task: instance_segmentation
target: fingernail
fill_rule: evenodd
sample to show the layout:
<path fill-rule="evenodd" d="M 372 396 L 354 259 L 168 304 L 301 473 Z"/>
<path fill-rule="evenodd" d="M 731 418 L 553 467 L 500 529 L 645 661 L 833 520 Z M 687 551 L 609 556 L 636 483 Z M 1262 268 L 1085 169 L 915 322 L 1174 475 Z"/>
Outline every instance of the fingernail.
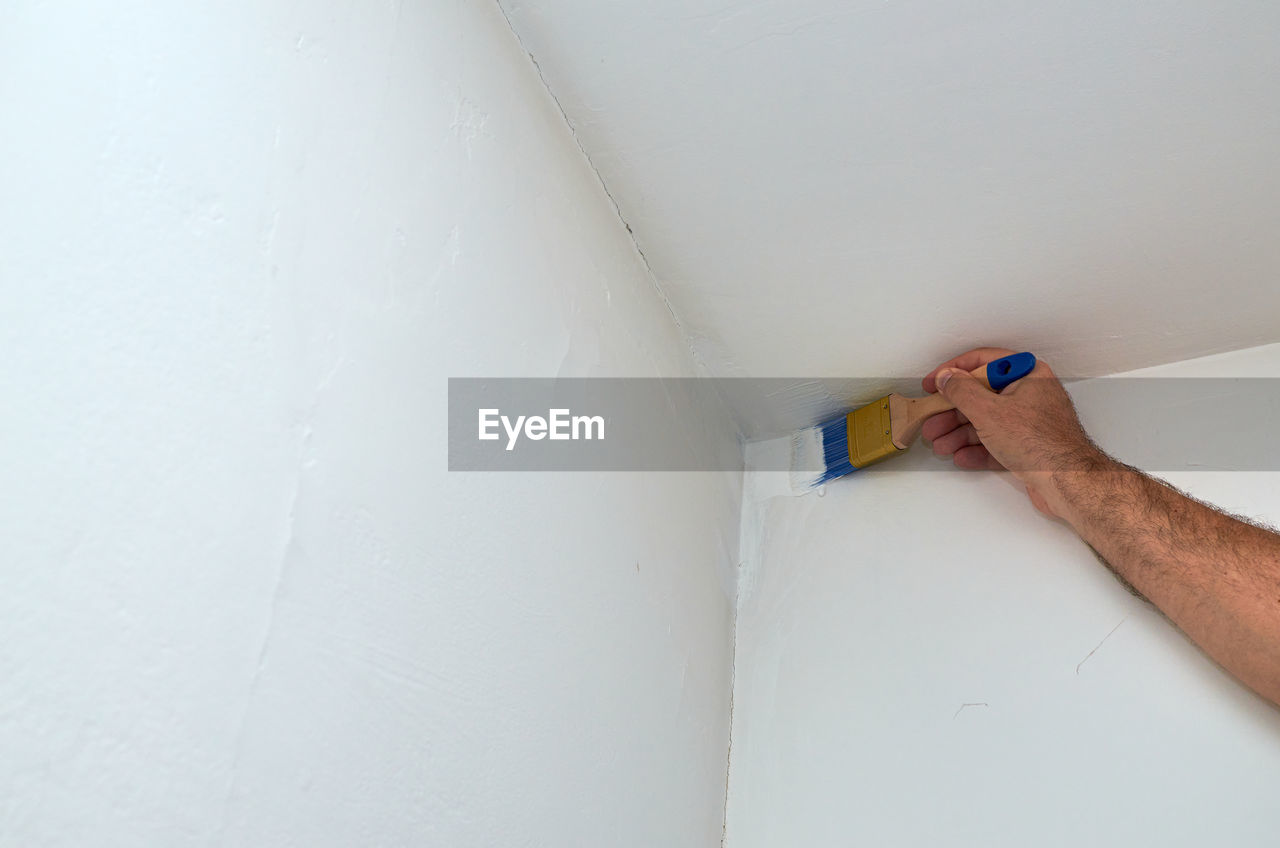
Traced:
<path fill-rule="evenodd" d="M 948 369 L 938 373 L 935 379 L 936 385 L 939 390 L 943 389 L 950 380 L 952 376 L 952 370 Z"/>

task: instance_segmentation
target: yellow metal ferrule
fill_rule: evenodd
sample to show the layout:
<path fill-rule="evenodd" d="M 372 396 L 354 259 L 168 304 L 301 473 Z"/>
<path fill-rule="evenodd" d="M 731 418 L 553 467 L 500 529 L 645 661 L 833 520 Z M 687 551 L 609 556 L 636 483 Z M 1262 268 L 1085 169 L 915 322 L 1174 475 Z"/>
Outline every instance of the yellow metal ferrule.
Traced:
<path fill-rule="evenodd" d="M 850 461 L 854 468 L 862 468 L 903 451 L 892 442 L 889 401 L 887 396 L 852 412 L 847 417 L 847 426 Z"/>

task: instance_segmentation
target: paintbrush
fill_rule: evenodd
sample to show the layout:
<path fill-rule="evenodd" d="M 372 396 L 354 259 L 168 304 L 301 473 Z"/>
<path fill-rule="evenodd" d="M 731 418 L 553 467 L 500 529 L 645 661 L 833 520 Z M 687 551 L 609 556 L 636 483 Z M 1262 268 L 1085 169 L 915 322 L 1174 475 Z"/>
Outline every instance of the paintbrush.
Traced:
<path fill-rule="evenodd" d="M 793 467 L 801 468 L 815 461 L 818 448 L 822 452 L 823 464 L 818 475 L 807 480 L 808 487 L 817 486 L 903 452 L 917 439 L 926 418 L 955 408 L 940 392 L 921 398 L 909 398 L 892 392 L 885 397 L 798 434 L 793 442 Z M 996 393 L 1030 373 L 1037 362 L 1033 354 L 1022 352 L 996 359 L 970 373 Z"/>

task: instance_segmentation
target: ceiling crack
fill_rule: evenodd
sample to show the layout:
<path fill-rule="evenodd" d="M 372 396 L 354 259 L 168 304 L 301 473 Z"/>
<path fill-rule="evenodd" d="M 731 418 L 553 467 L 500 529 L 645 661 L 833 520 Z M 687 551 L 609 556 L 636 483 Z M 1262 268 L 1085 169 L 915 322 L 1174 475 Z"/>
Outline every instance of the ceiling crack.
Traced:
<path fill-rule="evenodd" d="M 693 342 L 693 337 L 683 324 L 638 242 L 631 226 L 624 216 L 618 203 L 591 157 L 583 145 L 577 131 L 558 97 L 550 86 L 537 59 L 524 43 L 501 0 L 495 0 L 496 5 L 520 48 L 530 60 L 544 89 L 550 97 L 566 126 L 574 142 L 610 203 L 619 221 L 623 226 L 652 286 L 669 313 L 696 365 L 705 374 L 711 374 Z"/>

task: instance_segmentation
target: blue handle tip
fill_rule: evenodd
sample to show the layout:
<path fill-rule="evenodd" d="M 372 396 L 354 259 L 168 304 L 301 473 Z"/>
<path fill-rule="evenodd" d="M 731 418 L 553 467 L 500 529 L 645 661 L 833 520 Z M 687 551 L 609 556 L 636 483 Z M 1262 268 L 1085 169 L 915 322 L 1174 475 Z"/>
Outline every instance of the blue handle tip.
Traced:
<path fill-rule="evenodd" d="M 1036 365 L 1036 357 L 1030 352 L 1021 352 L 991 361 L 987 366 L 987 374 L 988 382 L 993 391 L 999 392 L 1012 383 L 1030 373 Z"/>

